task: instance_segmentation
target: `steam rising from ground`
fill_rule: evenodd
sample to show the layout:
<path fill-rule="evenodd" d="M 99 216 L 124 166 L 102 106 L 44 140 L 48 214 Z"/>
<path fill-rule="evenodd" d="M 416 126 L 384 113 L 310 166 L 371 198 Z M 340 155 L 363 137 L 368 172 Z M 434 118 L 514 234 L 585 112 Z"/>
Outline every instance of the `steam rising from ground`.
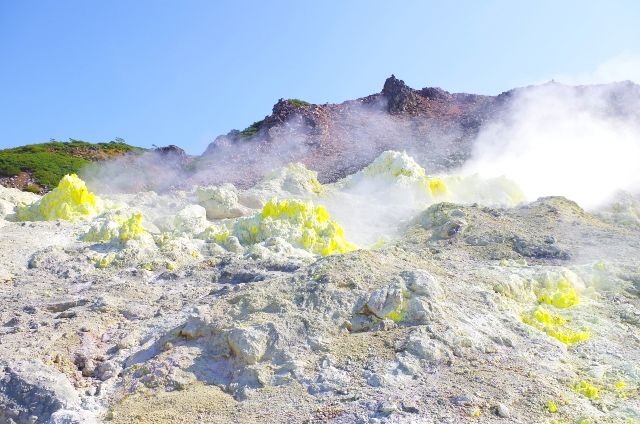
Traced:
<path fill-rule="evenodd" d="M 561 195 L 576 201 L 585 208 L 596 208 L 607 202 L 619 191 L 637 192 L 640 187 L 640 174 L 637 162 L 640 157 L 640 88 L 631 83 L 576 87 L 550 83 L 544 85 L 513 90 L 499 97 L 493 119 L 482 126 L 474 141 L 464 140 L 460 127 L 450 123 L 446 129 L 435 120 L 389 115 L 383 103 L 346 102 L 327 112 L 332 121 L 329 140 L 319 140 L 317 129 L 301 115 L 292 115 L 288 120 L 249 140 L 220 138 L 204 157 L 192 159 L 152 152 L 136 157 L 122 158 L 85 171 L 82 175 L 91 189 L 100 193 L 171 189 L 230 182 L 241 188 L 248 188 L 275 169 L 299 160 L 320 173 L 320 181 L 334 180 L 363 168 L 384 150 L 405 151 L 421 165 L 429 176 L 451 172 L 451 158 L 468 156 L 471 145 L 470 158 L 462 168 L 452 172 L 466 176 L 462 185 L 449 177 L 449 182 L 460 189 L 451 200 L 462 203 L 496 203 L 492 193 L 486 193 L 481 178 L 505 177 L 516 182 L 529 202 L 541 196 Z M 367 240 L 385 238 L 388 231 L 379 223 L 405 222 L 425 206 L 425 201 L 410 186 L 386 185 L 375 179 L 363 181 L 324 201 L 333 214 L 346 223 L 369 223 Z M 505 186 L 506 193 L 514 191 Z"/>
<path fill-rule="evenodd" d="M 466 173 L 478 173 L 484 176 L 494 176 L 505 175 L 519 184 L 528 199 L 532 200 L 542 196 L 561 195 L 578 202 L 582 207 L 591 208 L 600 206 L 621 190 L 635 192 L 640 186 L 640 175 L 638 161 L 640 157 L 640 99 L 637 88 L 630 83 L 620 83 L 610 86 L 572 87 L 552 83 L 516 91 L 513 100 L 503 118 L 483 127 L 473 147 L 472 158 L 462 170 Z"/>
<path fill-rule="evenodd" d="M 151 151 L 138 155 L 129 155 L 92 165 L 82 170 L 80 175 L 91 189 L 99 193 L 117 193 L 136 192 L 152 190 L 161 192 L 175 187 L 184 179 L 186 175 L 181 158 L 170 154 L 164 154 L 158 151 Z"/>
<path fill-rule="evenodd" d="M 627 52 L 623 52 L 597 65 L 592 71 L 582 72 L 575 75 L 558 75 L 555 79 L 563 83 L 573 85 L 610 83 L 628 80 L 636 81 L 640 81 L 640 57 L 635 56 Z"/>
<path fill-rule="evenodd" d="M 139 155 L 120 158 L 83 170 L 81 176 L 94 191 L 102 193 L 134 192 L 144 190 L 163 191 L 174 188 L 187 189 L 194 185 L 222 184 L 229 181 L 239 187 L 247 188 L 258 182 L 267 174 L 290 163 L 300 162 L 319 172 L 321 182 L 333 182 L 366 166 L 385 150 L 404 150 L 432 173 L 441 171 L 448 167 L 449 156 L 461 146 L 454 146 L 463 133 L 457 124 L 449 122 L 446 128 L 435 120 L 389 115 L 384 98 L 369 102 L 348 101 L 325 112 L 331 122 L 323 129 L 324 122 L 311 123 L 300 114 L 290 115 L 286 120 L 250 138 L 223 136 L 215 140 L 201 157 L 187 158 L 155 151 Z"/>

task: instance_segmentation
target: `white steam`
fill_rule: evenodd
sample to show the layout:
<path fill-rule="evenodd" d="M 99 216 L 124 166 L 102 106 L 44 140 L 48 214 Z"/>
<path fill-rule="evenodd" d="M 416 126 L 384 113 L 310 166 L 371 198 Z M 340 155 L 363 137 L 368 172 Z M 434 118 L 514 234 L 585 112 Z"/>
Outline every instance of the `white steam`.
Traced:
<path fill-rule="evenodd" d="M 410 220 L 429 205 L 429 201 L 424 192 L 411 185 L 387 181 L 382 178 L 360 179 L 355 185 L 329 194 L 317 201 L 325 206 L 333 218 L 343 226 L 350 240 L 359 246 L 372 246 L 381 241 L 385 242 L 396 236 Z"/>
<path fill-rule="evenodd" d="M 474 143 L 472 156 L 463 169 L 463 173 L 477 173 L 485 177 L 504 175 L 518 183 L 528 199 L 533 200 L 541 196 L 562 195 L 588 208 L 599 206 L 621 190 L 636 192 L 640 186 L 640 100 L 638 87 L 630 83 L 620 83 L 607 86 L 573 87 L 551 83 L 515 91 L 503 117 L 483 127 Z"/>
<path fill-rule="evenodd" d="M 597 65 L 593 70 L 586 72 L 582 72 L 575 75 L 557 75 L 554 79 L 560 82 L 573 85 L 594 84 L 600 84 L 616 82 L 628 80 L 636 81 L 640 81 L 640 57 L 635 56 L 627 53 L 621 53 Z"/>

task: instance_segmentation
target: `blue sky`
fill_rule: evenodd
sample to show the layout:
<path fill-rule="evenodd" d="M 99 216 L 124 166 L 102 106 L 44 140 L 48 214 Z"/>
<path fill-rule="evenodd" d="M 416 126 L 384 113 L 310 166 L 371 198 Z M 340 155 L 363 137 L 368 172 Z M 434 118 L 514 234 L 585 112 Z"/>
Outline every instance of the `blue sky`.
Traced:
<path fill-rule="evenodd" d="M 102 142 L 119 137 L 139 146 L 178 144 L 191 153 L 201 153 L 216 135 L 243 128 L 264 117 L 279 98 L 300 98 L 314 103 L 337 102 L 379 92 L 386 77 L 393 73 L 413 87 L 439 86 L 450 91 L 496 94 L 515 86 L 544 81 L 558 75 L 578 75 L 594 71 L 600 64 L 620 55 L 630 58 L 640 57 L 640 3 L 633 1 L 373 1 L 205 1 L 118 0 L 106 1 L 74 0 L 0 0 L 0 147 L 72 138 Z"/>

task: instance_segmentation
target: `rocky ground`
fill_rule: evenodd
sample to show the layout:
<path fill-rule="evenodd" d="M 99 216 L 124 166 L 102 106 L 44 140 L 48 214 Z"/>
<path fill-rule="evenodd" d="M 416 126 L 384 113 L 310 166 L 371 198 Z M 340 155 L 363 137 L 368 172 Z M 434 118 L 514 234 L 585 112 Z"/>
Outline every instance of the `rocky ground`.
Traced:
<path fill-rule="evenodd" d="M 254 247 L 246 246 L 242 238 L 196 237 L 196 227 L 252 213 L 248 194 L 241 192 L 234 207 L 216 208 L 211 203 L 221 191 L 196 192 L 146 193 L 108 198 L 112 208 L 119 202 L 145 213 L 145 228 L 154 238 L 112 243 L 87 241 L 87 236 L 111 215 L 92 221 L 16 221 L 14 205 L 33 203 L 39 196 L 3 189 L 0 228 L 0 422 L 88 422 L 141 423 L 188 422 L 479 423 L 629 423 L 640 418 L 640 227 L 635 219 L 614 219 L 629 211 L 618 208 L 601 215 L 590 214 L 568 199 L 551 197 L 507 207 L 431 202 L 404 224 L 394 238 L 368 247 L 326 256 L 303 252 L 275 237 L 268 237 Z M 207 219 L 183 212 L 199 200 Z M 153 216 L 153 209 L 162 204 L 165 217 Z M 166 216 L 172 217 L 172 233 L 166 228 Z M 280 180 L 278 190 L 288 186 Z"/>

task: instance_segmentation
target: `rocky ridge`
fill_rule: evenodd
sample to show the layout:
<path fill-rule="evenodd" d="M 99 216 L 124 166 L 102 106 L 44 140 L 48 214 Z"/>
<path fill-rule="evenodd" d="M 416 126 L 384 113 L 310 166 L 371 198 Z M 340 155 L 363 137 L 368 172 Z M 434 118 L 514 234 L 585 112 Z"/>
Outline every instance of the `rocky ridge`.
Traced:
<path fill-rule="evenodd" d="M 271 114 L 241 132 L 236 130 L 218 137 L 208 146 L 201 159 L 202 168 L 222 167 L 225 171 L 223 176 L 212 173 L 203 173 L 209 181 L 218 179 L 246 186 L 256 182 L 269 170 L 293 161 L 301 162 L 311 169 L 318 171 L 320 182 L 333 182 L 362 168 L 385 150 L 405 150 L 434 174 L 461 166 L 469 158 L 475 138 L 485 125 L 504 119 L 516 98 L 543 86 L 554 87 L 562 98 L 597 96 L 611 116 L 640 118 L 638 111 L 634 106 L 640 98 L 640 86 L 630 81 L 600 85 L 571 86 L 550 82 L 542 86 L 532 86 L 513 89 L 494 96 L 450 92 L 436 87 L 427 87 L 417 90 L 408 86 L 393 75 L 386 80 L 380 93 L 337 104 L 311 104 L 293 99 L 280 99 L 274 106 Z M 268 162 L 274 154 L 281 159 L 275 164 Z"/>

